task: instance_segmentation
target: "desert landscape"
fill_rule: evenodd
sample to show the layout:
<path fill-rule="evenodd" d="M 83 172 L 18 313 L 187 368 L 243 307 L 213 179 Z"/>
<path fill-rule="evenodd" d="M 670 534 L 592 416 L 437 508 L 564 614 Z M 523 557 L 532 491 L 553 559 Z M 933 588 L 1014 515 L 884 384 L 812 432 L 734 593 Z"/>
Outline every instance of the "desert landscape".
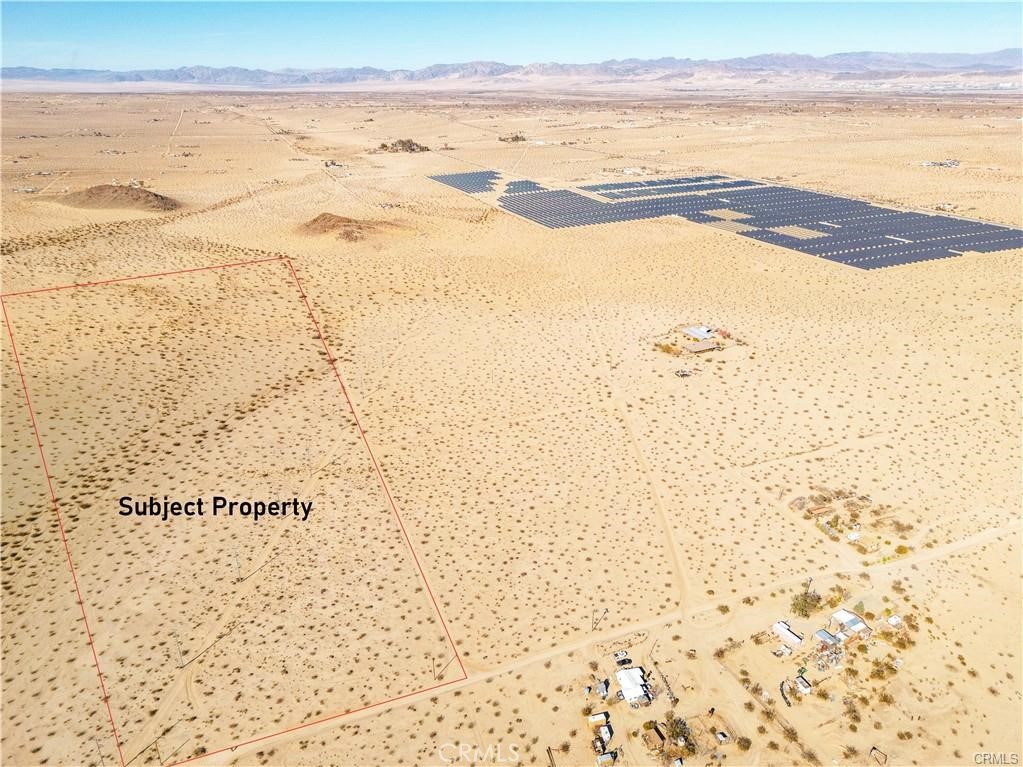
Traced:
<path fill-rule="evenodd" d="M 554 189 L 678 176 L 732 176 L 1019 229 L 1023 160 L 1019 91 L 995 74 L 981 90 L 831 88 L 816 75 L 802 88 L 725 89 L 714 79 L 687 93 L 657 83 L 569 90 L 557 79 L 540 88 L 403 87 L 122 93 L 102 82 L 93 93 L 8 87 L 3 95 L 3 763 L 13 765 L 382 765 L 498 764 L 967 765 L 1023 750 L 1021 668 L 1020 322 L 1023 293 L 1019 247 L 865 271 L 672 216 L 551 230 L 429 177 L 487 170 Z M 120 496 L 190 498 L 220 494 L 237 499 L 311 499 L 310 519 L 125 518 L 116 513 Z"/>

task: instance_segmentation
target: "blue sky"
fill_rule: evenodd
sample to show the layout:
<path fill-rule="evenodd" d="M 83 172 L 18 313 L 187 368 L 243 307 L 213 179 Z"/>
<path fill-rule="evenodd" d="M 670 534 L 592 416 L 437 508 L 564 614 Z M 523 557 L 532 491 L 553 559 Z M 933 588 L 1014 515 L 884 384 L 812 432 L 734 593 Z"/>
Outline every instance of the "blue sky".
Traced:
<path fill-rule="evenodd" d="M 200 64 L 275 69 L 356 66 L 407 68 L 474 60 L 493 60 L 516 64 L 544 61 L 581 63 L 631 57 L 724 58 L 770 52 L 821 54 L 865 50 L 921 52 L 980 52 L 1018 46 L 1023 35 L 1023 12 L 1019 3 L 760 2 L 756 3 L 473 2 L 461 3 L 152 2 L 68 3 L 2 2 L 3 64 L 45 67 L 136 69 Z"/>

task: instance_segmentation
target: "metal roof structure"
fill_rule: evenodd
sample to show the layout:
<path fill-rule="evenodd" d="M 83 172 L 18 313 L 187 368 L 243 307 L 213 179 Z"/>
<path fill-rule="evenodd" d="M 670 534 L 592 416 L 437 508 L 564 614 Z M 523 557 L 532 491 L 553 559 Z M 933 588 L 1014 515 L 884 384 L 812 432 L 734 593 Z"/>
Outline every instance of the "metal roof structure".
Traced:
<path fill-rule="evenodd" d="M 787 644 L 798 646 L 802 641 L 802 637 L 792 631 L 787 622 L 783 621 L 779 621 L 772 625 L 773 632 Z"/>
<path fill-rule="evenodd" d="M 832 618 L 846 630 L 855 633 L 859 633 L 869 628 L 861 618 L 856 614 L 844 609 L 840 609 L 833 614 Z"/>

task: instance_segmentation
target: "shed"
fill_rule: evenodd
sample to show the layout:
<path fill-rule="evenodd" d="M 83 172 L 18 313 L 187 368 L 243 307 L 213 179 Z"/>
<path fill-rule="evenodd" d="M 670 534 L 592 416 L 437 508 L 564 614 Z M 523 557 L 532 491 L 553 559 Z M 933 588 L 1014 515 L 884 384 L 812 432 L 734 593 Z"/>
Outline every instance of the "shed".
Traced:
<path fill-rule="evenodd" d="M 655 722 L 650 722 L 648 728 L 645 723 L 642 735 L 643 742 L 650 750 L 654 751 L 662 749 L 666 742 L 665 736 Z"/>
<path fill-rule="evenodd" d="M 815 637 L 819 639 L 822 642 L 830 647 L 840 644 L 840 640 L 835 636 L 825 629 L 822 629 L 815 632 Z"/>
<path fill-rule="evenodd" d="M 598 732 L 601 738 L 606 744 L 610 743 L 613 736 L 613 732 L 610 725 L 604 725 L 599 728 Z"/>
<path fill-rule="evenodd" d="M 592 714 L 588 718 L 588 720 L 591 725 L 605 725 L 609 720 L 609 716 L 608 712 L 601 712 Z"/>
<path fill-rule="evenodd" d="M 801 694 L 808 694 L 812 690 L 812 686 L 804 676 L 800 675 L 795 678 L 795 684 L 797 691 Z"/>
<path fill-rule="evenodd" d="M 598 755 L 596 758 L 596 763 L 597 767 L 609 767 L 614 764 L 617 754 L 616 750 Z"/>

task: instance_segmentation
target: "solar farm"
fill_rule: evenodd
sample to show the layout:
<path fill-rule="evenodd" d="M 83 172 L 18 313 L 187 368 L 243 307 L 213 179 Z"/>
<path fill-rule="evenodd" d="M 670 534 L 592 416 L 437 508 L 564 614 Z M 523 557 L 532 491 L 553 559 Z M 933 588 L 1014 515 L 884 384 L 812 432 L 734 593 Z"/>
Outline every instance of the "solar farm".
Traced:
<path fill-rule="evenodd" d="M 989 252 L 1023 248 L 1023 230 L 944 215 L 897 210 L 839 196 L 722 175 L 706 175 L 587 185 L 572 189 L 548 189 L 530 180 L 511 180 L 499 192 L 496 203 L 501 209 L 551 229 L 615 223 L 672 216 L 730 231 L 734 234 L 861 269 L 875 269 L 959 256 L 966 252 Z M 476 172 L 431 176 L 432 179 L 471 195 L 498 191 L 501 174 L 495 171 Z"/>

